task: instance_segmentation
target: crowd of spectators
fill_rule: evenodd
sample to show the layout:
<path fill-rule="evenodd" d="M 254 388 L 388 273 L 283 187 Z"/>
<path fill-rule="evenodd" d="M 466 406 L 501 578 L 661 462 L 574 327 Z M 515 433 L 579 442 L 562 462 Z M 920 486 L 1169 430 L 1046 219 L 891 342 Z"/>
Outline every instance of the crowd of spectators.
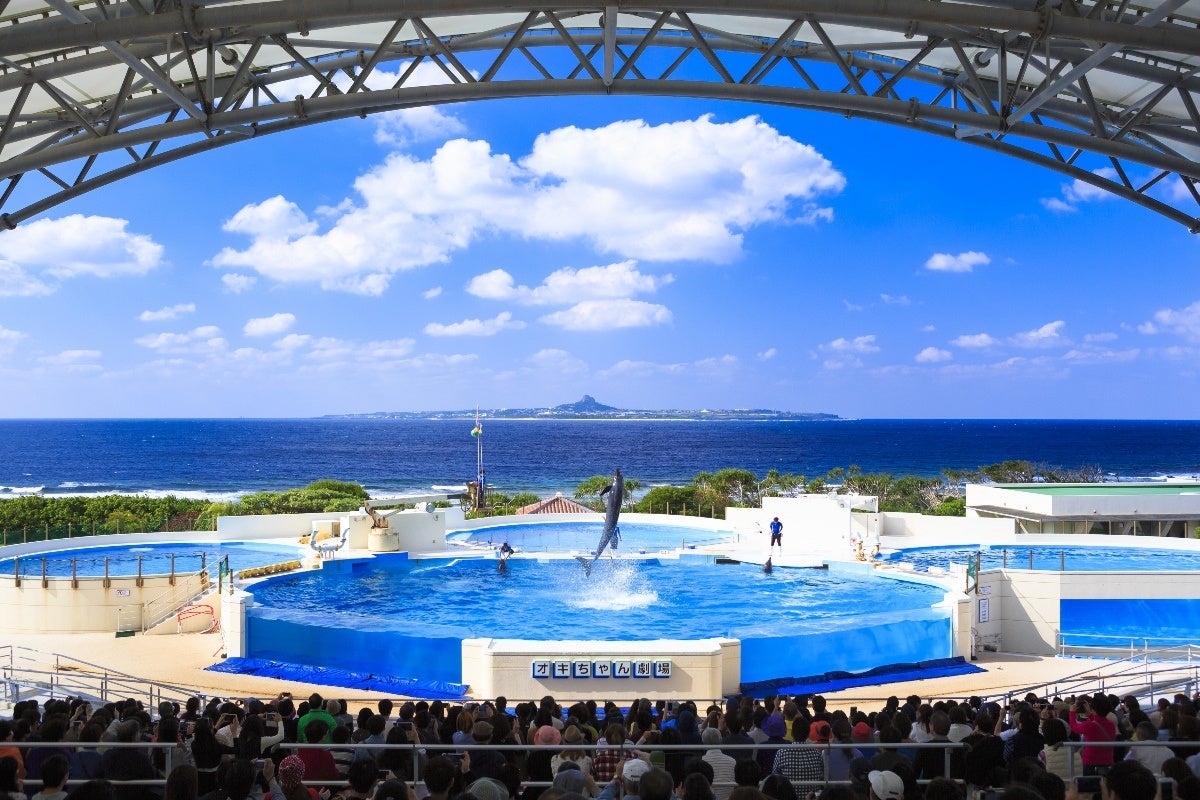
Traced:
<path fill-rule="evenodd" d="M 628 709 L 582 701 L 563 709 L 552 697 L 508 707 L 506 700 L 461 704 L 382 701 L 353 715 L 344 701 L 313 695 L 300 703 L 284 693 L 268 701 L 188 700 L 183 708 L 169 701 L 149 710 L 133 699 L 94 708 L 82 699 L 18 702 L 11 720 L 0 720 L 0 800 L 425 800 L 814 800 L 995 800 L 1154 800 L 1200 800 L 1200 731 L 1195 700 L 1181 695 L 1144 710 L 1136 698 L 1101 695 L 1046 700 L 1030 695 L 1005 707 L 972 700 L 923 703 L 919 697 L 892 698 L 877 712 L 830 710 L 822 697 L 735 698 L 700 709 L 695 703 L 636 701 Z"/>

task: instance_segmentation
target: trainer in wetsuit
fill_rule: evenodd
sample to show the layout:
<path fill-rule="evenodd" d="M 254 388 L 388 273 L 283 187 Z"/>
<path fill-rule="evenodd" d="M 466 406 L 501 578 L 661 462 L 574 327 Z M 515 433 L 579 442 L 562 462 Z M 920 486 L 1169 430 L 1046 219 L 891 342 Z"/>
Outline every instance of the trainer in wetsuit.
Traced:
<path fill-rule="evenodd" d="M 775 517 L 772 521 L 769 526 L 771 536 L 770 547 L 772 550 L 777 543 L 782 554 L 782 534 L 783 526 L 778 517 Z"/>

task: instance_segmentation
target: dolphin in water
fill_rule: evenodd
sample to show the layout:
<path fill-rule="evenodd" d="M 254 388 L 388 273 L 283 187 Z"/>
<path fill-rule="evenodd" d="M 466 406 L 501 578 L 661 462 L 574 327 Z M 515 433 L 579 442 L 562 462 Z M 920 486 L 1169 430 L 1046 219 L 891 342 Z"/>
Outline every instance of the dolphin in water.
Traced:
<path fill-rule="evenodd" d="M 770 556 L 765 563 L 763 567 L 762 571 L 767 574 L 771 574 L 773 569 L 772 560 Z"/>
<path fill-rule="evenodd" d="M 615 472 L 613 483 L 605 487 L 600 494 L 605 504 L 605 520 L 602 536 L 593 556 L 590 560 L 586 557 L 576 557 L 584 569 L 585 575 L 590 576 L 591 568 L 608 546 L 616 549 L 619 538 L 618 519 L 625 495 L 624 479 L 619 467 Z"/>

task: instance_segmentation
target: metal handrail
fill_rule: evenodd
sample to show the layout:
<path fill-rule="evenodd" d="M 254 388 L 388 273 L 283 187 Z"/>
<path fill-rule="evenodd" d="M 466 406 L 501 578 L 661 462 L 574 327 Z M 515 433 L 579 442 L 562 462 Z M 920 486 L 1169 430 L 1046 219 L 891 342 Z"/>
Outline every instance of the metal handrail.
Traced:
<path fill-rule="evenodd" d="M 3 681 L 5 690 L 12 698 L 18 695 L 21 686 L 40 690 L 51 695 L 77 696 L 82 695 L 104 702 L 115 696 L 122 698 L 141 695 L 147 697 L 149 707 L 154 708 L 164 699 L 184 703 L 188 697 L 204 696 L 188 688 L 146 679 L 76 658 L 54 653 L 48 653 L 24 646 L 10 644 L 0 646 L 0 677 Z M 79 671 L 80 666 L 94 671 Z"/>
<path fill-rule="evenodd" d="M 820 743 L 696 744 L 635 744 L 627 741 L 617 745 L 534 745 L 515 743 L 493 744 L 449 744 L 437 743 L 365 744 L 297 743 L 280 742 L 276 747 L 284 752 L 314 749 L 343 752 L 364 749 L 375 751 L 409 751 L 413 758 L 413 775 L 419 775 L 420 756 L 430 753 L 457 753 L 489 750 L 507 752 L 561 752 L 567 749 L 589 751 L 618 749 L 622 754 L 631 753 L 714 750 L 752 751 L 767 748 L 778 751 L 799 747 L 809 747 L 821 751 L 826 776 L 820 781 L 793 781 L 805 785 L 849 783 L 829 780 L 828 759 L 833 751 L 866 749 L 877 750 L 919 750 L 938 749 L 944 752 L 943 776 L 950 776 L 952 752 L 967 749 L 962 742 L 892 743 Z M 172 768 L 172 751 L 179 745 L 175 743 L 149 742 L 68 742 L 14 741 L 5 744 L 21 749 L 48 747 L 73 749 L 139 748 L 151 751 L 164 750 L 164 775 L 169 775 Z M 1086 748 L 1134 748 L 1154 746 L 1176 747 L 1200 747 L 1198 741 L 1134 741 L 1078 742 L 1068 740 L 1060 743 L 1070 750 Z M 111 781 L 117 785 L 140 785 L 165 786 L 164 778 L 129 781 Z M 332 781 L 305 781 L 309 786 L 341 786 L 344 780 Z M 1074 758 L 1068 760 L 1068 777 L 1074 777 Z M 548 785 L 543 782 L 523 781 L 525 785 Z"/>
<path fill-rule="evenodd" d="M 1149 660 L 1162 654 L 1179 652 L 1179 648 L 1166 647 L 1135 653 L 1125 657 L 1054 680 L 1007 691 L 1001 694 L 988 696 L 988 699 L 1003 697 L 1007 703 L 1014 696 L 1027 694 L 1031 692 L 1040 696 L 1048 689 L 1054 689 L 1053 694 L 1060 694 L 1073 689 L 1064 687 L 1076 687 L 1090 683 L 1098 683 L 1101 687 L 1105 686 L 1105 678 L 1111 679 L 1128 676 L 1132 674 L 1128 667 L 1141 668 L 1143 675 L 1153 674 L 1149 671 Z M 1200 651 L 1200 645 L 1191 644 L 1187 646 L 1188 664 L 1156 671 L 1164 672 L 1195 669 L 1192 660 L 1193 652 Z M 1117 671 L 1106 674 L 1100 674 L 1105 670 L 1110 670 L 1117 667 Z"/>
<path fill-rule="evenodd" d="M 203 568 L 193 573 L 186 573 L 174 577 L 178 582 L 159 595 L 142 603 L 142 629 L 143 633 L 158 624 L 168 619 L 181 607 L 211 592 L 213 585 L 208 568 Z M 188 586 L 189 578 L 200 578 L 200 587 L 197 591 Z M 160 605 L 163 611 L 157 610 Z"/>

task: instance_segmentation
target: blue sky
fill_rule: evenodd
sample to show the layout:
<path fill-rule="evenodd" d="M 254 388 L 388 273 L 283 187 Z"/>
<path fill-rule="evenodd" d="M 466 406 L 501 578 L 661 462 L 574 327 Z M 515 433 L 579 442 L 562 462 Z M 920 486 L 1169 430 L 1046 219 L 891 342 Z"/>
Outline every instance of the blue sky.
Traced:
<path fill-rule="evenodd" d="M 587 394 L 622 408 L 774 408 L 862 417 L 1035 417 L 1194 418 L 1200 314 L 1196 239 L 1182 228 L 1134 205 L 1088 191 L 1055 174 L 964 144 L 842 116 L 719 101 L 608 98 L 499 101 L 379 115 L 250 141 L 166 167 L 84 196 L 0 239 L 0 417 L 302 416 L 392 410 L 553 405 Z"/>

